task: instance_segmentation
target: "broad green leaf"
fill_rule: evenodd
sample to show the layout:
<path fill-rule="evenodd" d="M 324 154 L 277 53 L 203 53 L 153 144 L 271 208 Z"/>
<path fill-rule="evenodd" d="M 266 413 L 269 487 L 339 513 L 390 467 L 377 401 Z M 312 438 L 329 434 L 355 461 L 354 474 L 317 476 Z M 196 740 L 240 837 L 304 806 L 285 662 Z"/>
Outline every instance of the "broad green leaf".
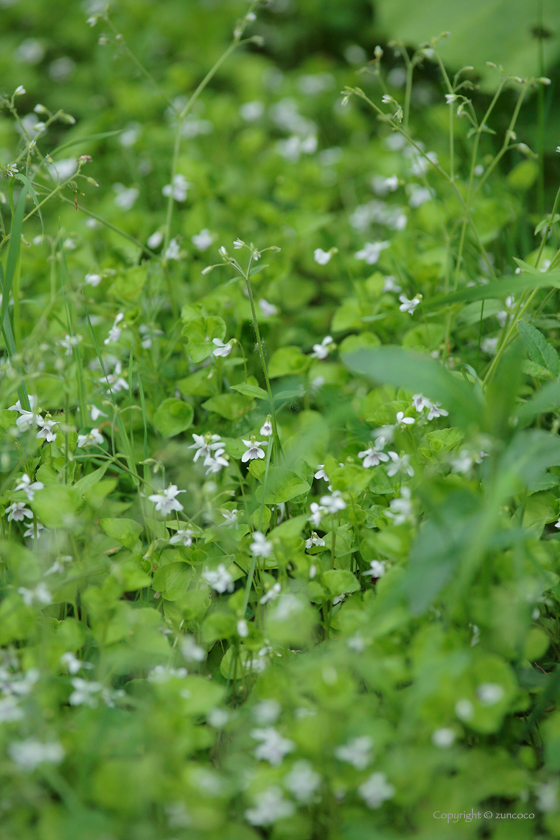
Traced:
<path fill-rule="evenodd" d="M 532 361 L 525 360 L 521 364 L 522 371 L 535 379 L 544 380 L 549 380 L 554 379 L 553 374 L 546 368 Z"/>
<path fill-rule="evenodd" d="M 259 386 L 248 383 L 242 383 L 237 385 L 232 385 L 231 389 L 243 395 L 254 398 L 264 400 L 268 400 L 269 398 L 267 392 Z"/>
<path fill-rule="evenodd" d="M 524 425 L 530 422 L 540 414 L 560 409 L 560 381 L 555 381 L 547 384 L 534 395 L 532 399 L 520 406 L 517 410 L 515 415 L 518 419 L 520 423 Z"/>
<path fill-rule="evenodd" d="M 165 437 L 172 437 L 188 429 L 193 421 L 194 411 L 191 405 L 175 398 L 169 398 L 162 403 L 154 413 L 152 422 L 158 431 Z"/>
<path fill-rule="evenodd" d="M 560 358 L 557 352 L 540 331 L 530 324 L 520 321 L 517 325 L 518 330 L 528 355 L 531 360 L 536 364 L 544 368 L 556 379 L 560 374 Z"/>
<path fill-rule="evenodd" d="M 161 567 L 154 573 L 153 578 L 152 585 L 155 590 L 160 592 L 165 599 L 171 601 L 175 601 L 180 598 L 186 593 L 193 578 L 193 571 L 190 566 L 182 562 L 174 562 Z"/>
<path fill-rule="evenodd" d="M 236 634 L 237 621 L 234 613 L 214 612 L 206 617 L 202 625 L 202 639 L 205 644 L 211 644 L 221 639 L 227 639 Z"/>
<path fill-rule="evenodd" d="M 142 525 L 134 520 L 125 518 L 105 518 L 100 520 L 101 526 L 107 535 L 130 549 L 134 547 L 142 530 Z"/>
<path fill-rule="evenodd" d="M 231 393 L 212 397 L 204 402 L 201 406 L 208 411 L 213 412 L 226 419 L 233 420 L 245 414 L 253 405 L 251 398 Z"/>
<path fill-rule="evenodd" d="M 108 466 L 106 465 L 101 467 L 78 480 L 74 485 L 74 490 L 81 494 L 83 496 L 91 490 L 104 476 Z"/>
<path fill-rule="evenodd" d="M 275 351 L 272 355 L 268 363 L 268 374 L 270 378 L 276 378 L 282 376 L 292 375 L 301 373 L 308 367 L 310 362 L 309 358 L 304 355 L 299 347 L 295 346 L 286 346 Z"/>
<path fill-rule="evenodd" d="M 40 521 L 48 528 L 55 528 L 62 527 L 71 523 L 81 503 L 81 497 L 74 487 L 56 484 L 45 488 L 36 492 L 31 506 Z"/>
<path fill-rule="evenodd" d="M 500 465 L 505 482 L 510 474 L 512 483 L 511 492 L 516 492 L 514 481 L 519 480 L 527 484 L 537 480 L 549 467 L 560 465 L 560 440 L 540 430 L 531 430 L 517 433 L 504 453 L 500 461 Z"/>
<path fill-rule="evenodd" d="M 358 591 L 361 588 L 358 579 L 349 570 L 328 570 L 321 575 L 321 581 L 327 589 L 331 596 L 338 596 Z"/>
<path fill-rule="evenodd" d="M 283 522 L 271 531 L 267 538 L 271 539 L 276 537 L 282 539 L 293 539 L 299 537 L 308 520 L 307 514 L 303 514 L 289 519 Z"/>
<path fill-rule="evenodd" d="M 448 372 L 437 362 L 429 357 L 414 353 L 395 346 L 386 346 L 376 349 L 358 351 L 343 358 L 343 362 L 351 369 L 366 376 L 373 381 L 380 383 L 387 383 L 407 389 L 415 393 L 420 393 L 436 402 L 440 402 L 443 408 L 449 411 L 452 421 L 462 427 L 479 426 L 482 406 L 482 399 L 479 394 L 471 385 Z"/>
<path fill-rule="evenodd" d="M 486 67 L 487 60 L 503 66 L 506 73 L 528 77 L 541 75 L 538 57 L 538 41 L 532 33 L 536 25 L 542 25 L 549 32 L 545 44 L 545 69 L 560 57 L 560 7 L 554 2 L 537 6 L 524 0 L 471 0 L 469 4 L 444 0 L 386 0 L 375 0 L 377 22 L 387 39 L 397 39 L 409 46 L 416 47 L 445 31 L 451 34 L 440 42 L 439 47 L 443 61 L 454 71 L 466 65 L 474 65 L 482 75 L 481 86 L 488 91 L 497 89 L 500 79 L 498 71 Z"/>
<path fill-rule="evenodd" d="M 264 498 L 264 504 L 279 504 L 284 503 L 298 496 L 308 493 L 310 489 L 310 485 L 302 479 L 294 472 L 281 467 L 269 469 L 268 479 L 266 486 L 266 494 Z M 261 484 L 257 489 L 255 494 L 259 502 L 262 502 L 264 488 Z"/>
<path fill-rule="evenodd" d="M 132 301 L 140 294 L 147 280 L 147 269 L 143 266 L 130 268 L 122 271 L 117 278 L 108 289 L 107 294 L 111 297 L 121 300 Z"/>

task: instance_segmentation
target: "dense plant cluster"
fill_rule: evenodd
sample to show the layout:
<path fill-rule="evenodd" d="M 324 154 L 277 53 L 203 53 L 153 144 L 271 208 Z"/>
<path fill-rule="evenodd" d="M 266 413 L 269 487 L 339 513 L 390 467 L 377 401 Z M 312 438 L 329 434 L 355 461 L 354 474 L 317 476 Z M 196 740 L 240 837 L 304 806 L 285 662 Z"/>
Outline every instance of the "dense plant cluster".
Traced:
<path fill-rule="evenodd" d="M 497 66 L 494 97 L 477 96 L 470 67 L 452 76 L 439 58 L 437 37 L 414 52 L 397 43 L 372 54 L 347 44 L 347 65 L 314 55 L 306 66 L 284 74 L 261 50 L 257 4 L 241 4 L 237 22 L 228 3 L 214 13 L 194 3 L 188 19 L 208 33 L 211 19 L 233 29 L 231 44 L 220 58 L 209 34 L 205 71 L 169 61 L 160 79 L 143 62 L 166 51 L 149 33 L 135 51 L 126 41 L 126 23 L 91 1 L 77 36 L 89 59 L 55 55 L 34 35 L 12 47 L 23 80 L 3 95 L 0 124 L 2 331 L 0 438 L 0 819 L 5 840 L 199 840 L 437 837 L 555 837 L 560 830 L 558 672 L 560 482 L 558 317 L 555 310 L 560 278 L 556 207 L 536 221 L 527 210 L 541 166 L 518 125 L 524 102 L 550 80 L 509 77 Z M 67 90 L 37 102 L 32 94 L 41 68 Z M 511 105 L 505 129 L 493 128 L 502 100 Z M 163 8 L 161 25 L 172 42 L 173 21 Z M 87 72 L 108 83 L 100 93 Z M 90 91 L 86 109 L 75 93 Z"/>

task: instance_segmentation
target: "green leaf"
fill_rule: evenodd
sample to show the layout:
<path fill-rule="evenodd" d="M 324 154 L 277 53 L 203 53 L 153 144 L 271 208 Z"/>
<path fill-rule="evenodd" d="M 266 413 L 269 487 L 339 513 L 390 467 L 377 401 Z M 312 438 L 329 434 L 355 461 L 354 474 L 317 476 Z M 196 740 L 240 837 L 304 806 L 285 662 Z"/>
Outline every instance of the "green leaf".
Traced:
<path fill-rule="evenodd" d="M 533 362 L 547 370 L 556 379 L 560 374 L 560 358 L 557 352 L 538 329 L 526 322 L 520 321 L 517 325 L 518 330 L 528 355 Z"/>
<path fill-rule="evenodd" d="M 299 537 L 302 531 L 305 527 L 308 520 L 307 514 L 303 514 L 289 519 L 277 526 L 269 533 L 268 538 L 270 539 L 277 538 L 290 540 Z"/>
<path fill-rule="evenodd" d="M 321 581 L 332 597 L 350 593 L 360 590 L 360 583 L 353 573 L 347 570 L 328 570 L 321 575 Z"/>
<path fill-rule="evenodd" d="M 209 411 L 213 412 L 226 419 L 233 420 L 245 414 L 252 406 L 252 399 L 244 396 L 230 393 L 213 397 L 203 403 L 202 407 Z"/>
<path fill-rule="evenodd" d="M 232 385 L 231 389 L 236 391 L 243 395 L 254 398 L 264 400 L 268 400 L 269 398 L 267 392 L 259 386 L 248 383 L 242 383 L 238 385 Z"/>
<path fill-rule="evenodd" d="M 188 429 L 192 423 L 194 415 L 193 409 L 191 405 L 175 398 L 169 398 L 162 403 L 154 413 L 152 422 L 158 431 L 165 437 L 172 437 Z"/>
<path fill-rule="evenodd" d="M 205 644 L 211 644 L 221 639 L 227 639 L 236 634 L 236 629 L 237 623 L 235 615 L 231 613 L 219 612 L 215 612 L 206 617 L 202 625 L 202 639 Z"/>
<path fill-rule="evenodd" d="M 295 346 L 286 346 L 275 351 L 271 357 L 268 364 L 268 374 L 270 379 L 282 376 L 300 374 L 308 367 L 310 362 L 309 358 L 304 355 L 299 347 Z"/>
<path fill-rule="evenodd" d="M 534 418 L 543 413 L 554 411 L 560 408 L 560 381 L 555 381 L 549 383 L 536 393 L 531 400 L 521 405 L 517 410 L 515 415 L 521 424 L 525 425 L 531 422 Z"/>
<path fill-rule="evenodd" d="M 111 297 L 121 300 L 125 300 L 131 302 L 139 295 L 145 285 L 147 278 L 147 270 L 145 266 L 139 266 L 123 270 L 107 290 L 107 294 Z"/>
<path fill-rule="evenodd" d="M 265 504 L 279 504 L 284 503 L 298 496 L 308 493 L 310 489 L 310 485 L 305 481 L 299 477 L 296 473 L 281 467 L 276 467 L 269 470 L 264 501 Z M 262 502 L 264 488 L 261 484 L 257 489 L 255 494 L 259 502 Z"/>
<path fill-rule="evenodd" d="M 78 480 L 74 485 L 74 490 L 84 497 L 104 476 L 108 466 L 105 465 Z"/>
<path fill-rule="evenodd" d="M 416 47 L 442 32 L 450 33 L 449 37 L 439 41 L 438 48 L 444 62 L 454 71 L 466 65 L 473 65 L 482 76 L 481 83 L 484 90 L 495 90 L 502 79 L 495 69 L 486 67 L 487 60 L 504 66 L 505 72 L 530 77 L 541 74 L 537 57 L 537 41 L 531 34 L 535 26 L 540 25 L 548 32 L 545 53 L 546 61 L 545 68 L 553 64 L 560 55 L 560 7 L 555 3 L 544 3 L 538 12 L 534 4 L 521 0 L 471 0 L 469 4 L 440 0 L 375 0 L 376 21 L 388 40 L 397 39 L 409 46 Z"/>
<path fill-rule="evenodd" d="M 443 408 L 449 411 L 450 416 L 460 427 L 479 426 L 482 407 L 482 398 L 471 385 L 448 372 L 438 363 L 429 357 L 414 353 L 395 346 L 387 346 L 376 349 L 358 351 L 342 358 L 345 365 L 351 369 L 366 376 L 373 381 L 380 383 L 387 383 L 420 393 L 436 402 L 441 402 Z"/>
<path fill-rule="evenodd" d="M 182 562 L 174 562 L 161 567 L 154 573 L 153 578 L 152 585 L 155 590 L 160 592 L 165 599 L 171 601 L 179 600 L 187 591 L 193 579 L 193 571 L 190 566 Z"/>
<path fill-rule="evenodd" d="M 134 520 L 125 518 L 105 518 L 100 520 L 101 527 L 108 536 L 116 540 L 131 550 L 135 545 L 142 530 L 142 525 Z M 50 493 L 53 488 L 49 488 Z"/>
<path fill-rule="evenodd" d="M 36 492 L 31 506 L 40 521 L 48 528 L 57 528 L 69 524 L 75 515 L 81 503 L 81 497 L 74 487 L 56 484 L 45 488 Z"/>

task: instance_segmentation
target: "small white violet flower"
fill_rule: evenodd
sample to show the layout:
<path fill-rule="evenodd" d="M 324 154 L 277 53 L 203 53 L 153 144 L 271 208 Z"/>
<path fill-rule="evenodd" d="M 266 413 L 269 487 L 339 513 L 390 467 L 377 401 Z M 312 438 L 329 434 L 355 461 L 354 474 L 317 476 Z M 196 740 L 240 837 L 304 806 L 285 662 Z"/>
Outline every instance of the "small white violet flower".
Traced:
<path fill-rule="evenodd" d="M 381 772 L 376 772 L 369 777 L 365 782 L 358 787 L 358 792 L 369 808 L 378 808 L 382 805 L 384 801 L 393 797 L 396 791 L 394 786 L 388 782 L 385 773 Z"/>
<path fill-rule="evenodd" d="M 273 547 L 271 542 L 267 541 L 265 535 L 259 531 L 253 531 L 253 541 L 250 546 L 251 551 L 254 556 L 268 557 L 272 551 Z"/>
<path fill-rule="evenodd" d="M 382 251 L 390 246 L 389 241 L 381 241 L 383 242 L 370 243 L 366 243 L 363 249 L 355 253 L 355 258 L 359 260 L 364 260 L 369 266 L 377 263 Z"/>
<path fill-rule="evenodd" d="M 273 766 L 277 766 L 281 764 L 285 755 L 294 750 L 296 746 L 294 742 L 281 736 L 273 727 L 253 729 L 250 733 L 251 737 L 261 742 L 254 750 L 254 754 L 257 759 L 267 761 Z"/>
<path fill-rule="evenodd" d="M 356 738 L 344 745 L 337 747 L 334 751 L 335 756 L 340 760 L 350 764 L 359 770 L 363 770 L 371 763 L 373 756 L 372 757 L 373 739 L 368 735 L 364 735 Z"/>
<path fill-rule="evenodd" d="M 207 566 L 201 576 L 216 592 L 220 593 L 229 592 L 233 592 L 234 588 L 233 578 L 226 568 L 224 564 L 219 564 L 216 570 L 210 570 Z"/>
<path fill-rule="evenodd" d="M 224 343 L 218 338 L 214 338 L 213 343 L 217 349 L 212 350 L 212 355 L 216 357 L 227 357 L 231 353 L 233 345 L 232 342 Z"/>
<path fill-rule="evenodd" d="M 311 358 L 316 358 L 322 360 L 328 357 L 329 353 L 329 346 L 334 343 L 332 336 L 326 336 L 320 344 L 313 345 L 313 351 L 310 355 Z"/>
<path fill-rule="evenodd" d="M 320 265 L 326 265 L 331 259 L 332 255 L 331 251 L 327 252 L 320 248 L 316 248 L 314 252 L 314 261 Z"/>
<path fill-rule="evenodd" d="M 421 301 L 421 295 L 416 296 L 412 299 L 409 299 L 403 294 L 398 296 L 401 303 L 398 309 L 402 312 L 407 312 L 411 315 L 413 315 L 414 311 Z"/>
<path fill-rule="evenodd" d="M 21 482 L 15 487 L 15 492 L 23 490 L 27 497 L 28 501 L 32 502 L 34 498 L 34 494 L 36 490 L 44 489 L 44 484 L 39 481 L 32 482 L 28 474 L 24 473 L 22 476 Z"/>
<path fill-rule="evenodd" d="M 338 512 L 346 508 L 346 503 L 342 497 L 340 491 L 333 491 L 332 495 L 324 495 L 320 500 L 321 505 L 329 514 L 334 515 Z"/>
<path fill-rule="evenodd" d="M 247 448 L 246 452 L 241 456 L 241 461 L 244 462 L 255 459 L 265 459 L 265 451 L 259 447 L 269 444 L 268 441 L 244 440 L 243 441 Z"/>
<path fill-rule="evenodd" d="M 174 535 L 170 538 L 169 542 L 172 544 L 182 543 L 183 546 L 188 547 L 192 546 L 194 533 L 191 529 L 187 528 L 178 529 Z"/>
<path fill-rule="evenodd" d="M 169 514 L 173 511 L 183 511 L 183 506 L 176 498 L 177 494 L 187 492 L 184 490 L 179 490 L 176 485 L 169 485 L 169 487 L 157 493 L 148 496 L 149 500 L 154 502 L 156 511 L 161 512 L 164 516 Z"/>

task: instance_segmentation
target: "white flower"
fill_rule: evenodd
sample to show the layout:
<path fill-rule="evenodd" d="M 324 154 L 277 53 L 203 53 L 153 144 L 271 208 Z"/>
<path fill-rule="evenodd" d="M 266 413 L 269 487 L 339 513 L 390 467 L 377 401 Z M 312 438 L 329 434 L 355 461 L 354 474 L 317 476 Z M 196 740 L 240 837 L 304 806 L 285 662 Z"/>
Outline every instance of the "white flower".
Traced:
<path fill-rule="evenodd" d="M 388 293 L 390 292 L 397 293 L 402 291 L 402 287 L 397 284 L 393 276 L 386 276 L 384 280 L 383 290 L 382 288 L 383 293 Z"/>
<path fill-rule="evenodd" d="M 420 394 L 414 394 L 412 400 L 412 404 L 416 411 L 420 413 L 426 408 L 431 409 L 432 405 L 431 401 Z"/>
<path fill-rule="evenodd" d="M 352 764 L 357 770 L 364 770 L 371 762 L 373 757 L 372 755 L 373 739 L 368 735 L 358 737 L 344 745 L 337 747 L 334 751 L 335 756 L 340 760 Z"/>
<path fill-rule="evenodd" d="M 281 590 L 281 584 L 277 582 L 260 598 L 259 602 L 262 606 L 274 600 L 279 597 Z"/>
<path fill-rule="evenodd" d="M 154 249 L 160 246 L 162 242 L 164 237 L 162 231 L 155 231 L 147 240 L 147 245 L 150 249 Z"/>
<path fill-rule="evenodd" d="M 303 803 L 308 803 L 312 801 L 314 795 L 321 783 L 321 776 L 313 770 L 312 764 L 305 760 L 295 762 L 288 774 L 284 778 L 284 785 L 297 800 Z"/>
<path fill-rule="evenodd" d="M 372 430 L 371 434 L 376 440 L 375 448 L 380 450 L 386 445 L 393 441 L 395 429 L 396 427 L 392 425 L 385 425 L 376 429 Z"/>
<path fill-rule="evenodd" d="M 213 244 L 214 238 L 209 229 L 206 228 L 201 230 L 199 234 L 196 234 L 191 237 L 191 240 L 195 247 L 200 251 L 205 251 Z"/>
<path fill-rule="evenodd" d="M 212 451 L 223 448 L 223 443 L 218 435 L 207 433 L 205 436 L 194 434 L 192 436 L 195 442 L 187 448 L 198 450 L 194 454 L 193 460 L 196 462 L 200 456 L 204 456 L 205 458 L 212 455 Z"/>
<path fill-rule="evenodd" d="M 379 579 L 385 574 L 386 570 L 384 561 L 372 560 L 370 563 L 370 568 L 361 574 L 365 576 L 370 576 L 374 579 Z"/>
<path fill-rule="evenodd" d="M 207 467 L 206 475 L 218 473 L 224 467 L 229 467 L 229 462 L 228 457 L 225 453 L 225 449 L 222 447 L 206 457 L 203 465 Z"/>
<path fill-rule="evenodd" d="M 463 474 L 469 472 L 473 465 L 473 459 L 467 450 L 462 450 L 457 457 L 451 460 L 452 471 Z"/>
<path fill-rule="evenodd" d="M 40 538 L 42 532 L 46 531 L 46 527 L 39 522 L 34 523 L 36 524 L 30 524 L 26 529 L 23 534 L 23 538 L 28 538 L 35 539 L 35 537 Z"/>
<path fill-rule="evenodd" d="M 259 119 L 264 114 L 264 104 L 260 101 L 250 101 L 242 104 L 239 109 L 240 116 L 246 121 L 251 122 Z"/>
<path fill-rule="evenodd" d="M 226 568 L 224 564 L 219 564 L 216 570 L 210 570 L 207 566 L 201 576 L 201 578 L 207 582 L 216 592 L 220 593 L 229 592 L 233 592 L 234 588 L 233 578 Z"/>
<path fill-rule="evenodd" d="M 240 619 L 237 623 L 237 632 L 240 637 L 244 638 L 248 637 L 249 633 L 249 628 L 246 619 Z"/>
<path fill-rule="evenodd" d="M 27 606 L 31 606 L 35 604 L 51 605 L 52 601 L 52 595 L 44 583 L 39 583 L 34 589 L 30 589 L 23 587 L 18 588 L 18 593 L 21 595 L 22 599 Z"/>
<path fill-rule="evenodd" d="M 421 296 L 417 296 L 410 300 L 404 295 L 399 295 L 399 300 L 402 302 L 398 309 L 402 312 L 408 312 L 411 316 L 419 304 L 421 300 Z"/>
<path fill-rule="evenodd" d="M 474 709 L 473 705 L 470 700 L 466 699 L 461 699 L 456 703 L 455 708 L 455 712 L 458 718 L 464 721 L 469 720 L 474 714 Z"/>
<path fill-rule="evenodd" d="M 30 738 L 23 741 L 13 742 L 9 745 L 7 750 L 10 757 L 23 771 L 32 772 L 38 766 L 44 763 L 59 764 L 64 757 L 65 752 L 62 746 L 57 742 L 49 742 L 45 743 L 33 738 Z"/>
<path fill-rule="evenodd" d="M 238 523 L 238 516 L 239 512 L 236 508 L 232 510 L 225 510 L 219 511 L 225 520 L 221 525 L 229 527 L 237 527 Z"/>
<path fill-rule="evenodd" d="M 12 696 L 7 696 L 0 699 L 0 724 L 7 722 L 11 722 L 22 719 L 25 715 L 19 706 L 16 698 Z"/>
<path fill-rule="evenodd" d="M 41 427 L 40 431 L 36 434 L 36 438 L 39 439 L 43 438 L 48 442 L 52 442 L 56 441 L 56 433 L 55 429 L 58 429 L 58 425 L 55 421 L 39 418 L 41 421 Z"/>
<path fill-rule="evenodd" d="M 61 664 L 66 665 L 70 674 L 75 675 L 82 669 L 93 669 L 93 663 L 82 661 L 75 656 L 73 652 L 66 652 L 60 658 Z"/>
<path fill-rule="evenodd" d="M 537 806 L 539 810 L 546 813 L 556 811 L 558 808 L 558 782 L 555 778 L 550 781 L 537 785 L 536 789 L 537 799 Z"/>
<path fill-rule="evenodd" d="M 23 521 L 24 517 L 33 518 L 33 514 L 31 510 L 26 507 L 26 502 L 15 502 L 5 509 L 8 516 L 8 521 Z"/>
<path fill-rule="evenodd" d="M 362 467 L 367 468 L 378 466 L 382 461 L 385 462 L 389 461 L 389 456 L 386 454 L 377 450 L 377 448 L 371 447 L 358 453 L 358 457 L 363 459 Z"/>
<path fill-rule="evenodd" d="M 353 636 L 346 640 L 347 646 L 352 650 L 358 653 L 362 653 L 366 648 L 366 644 L 363 638 L 362 638 L 357 631 Z"/>
<path fill-rule="evenodd" d="M 275 728 L 271 727 L 254 729 L 250 733 L 251 737 L 261 742 L 254 750 L 254 755 L 257 759 L 268 761 L 271 765 L 276 766 L 281 764 L 285 755 L 294 750 L 296 746 L 294 742 L 281 736 Z"/>
<path fill-rule="evenodd" d="M 74 677 L 71 681 L 74 690 L 69 698 L 70 705 L 86 705 L 95 709 L 98 705 L 99 700 L 96 696 L 102 691 L 103 687 L 102 683 L 94 681 L 89 682 L 79 677 Z"/>
<path fill-rule="evenodd" d="M 504 695 L 504 691 L 501 685 L 494 683 L 484 683 L 479 685 L 476 693 L 481 704 L 485 706 L 491 706 L 496 704 L 501 701 Z"/>
<path fill-rule="evenodd" d="M 206 653 L 204 649 L 197 644 L 195 638 L 191 635 L 186 635 L 181 642 L 181 653 L 186 661 L 201 662 L 206 658 Z"/>
<path fill-rule="evenodd" d="M 448 748 L 454 743 L 456 735 L 453 729 L 449 728 L 441 728 L 433 731 L 431 738 L 433 744 L 440 748 Z"/>
<path fill-rule="evenodd" d="M 184 547 L 189 547 L 192 545 L 194 532 L 188 528 L 184 528 L 182 529 L 178 529 L 175 534 L 171 537 L 169 541 L 171 544 L 182 543 Z"/>
<path fill-rule="evenodd" d="M 180 237 L 175 237 L 170 240 L 167 248 L 164 255 L 165 260 L 180 260 L 183 255 L 180 249 Z"/>
<path fill-rule="evenodd" d="M 29 501 L 33 501 L 35 491 L 39 490 L 44 488 L 44 484 L 39 481 L 31 482 L 31 480 L 27 473 L 23 473 L 21 481 L 15 488 L 15 492 L 23 490 Z"/>
<path fill-rule="evenodd" d="M 214 338 L 213 343 L 216 347 L 212 354 L 216 357 L 227 357 L 231 352 L 233 346 L 231 342 L 224 344 L 219 338 Z"/>
<path fill-rule="evenodd" d="M 411 492 L 409 487 L 401 487 L 401 497 L 392 500 L 389 505 L 390 510 L 385 512 L 387 516 L 393 519 L 395 525 L 400 525 L 404 523 L 412 517 L 413 507 L 411 500 L 410 502 Z"/>
<path fill-rule="evenodd" d="M 182 174 L 176 174 L 173 179 L 173 183 L 166 185 L 162 188 L 162 194 L 167 197 L 172 196 L 176 201 L 183 202 L 186 200 L 188 189 L 193 185 L 188 182 Z"/>
<path fill-rule="evenodd" d="M 82 335 L 78 335 L 72 336 L 67 334 L 64 339 L 57 341 L 57 344 L 65 349 L 65 355 L 69 356 L 72 355 L 72 348 L 78 346 L 83 339 Z"/>
<path fill-rule="evenodd" d="M 324 470 L 324 463 L 323 465 L 319 465 L 317 466 L 317 470 L 314 475 L 315 480 L 316 479 L 323 479 L 328 482 L 329 480 L 328 476 L 327 475 Z"/>
<path fill-rule="evenodd" d="M 409 197 L 409 205 L 413 208 L 417 208 L 434 198 L 434 192 L 431 188 L 418 185 L 419 184 L 411 183 L 406 185 L 406 191 Z"/>
<path fill-rule="evenodd" d="M 487 337 L 482 340 L 480 345 L 483 352 L 489 355 L 494 355 L 496 352 L 498 341 L 498 337 Z"/>
<path fill-rule="evenodd" d="M 87 448 L 93 445 L 101 445 L 104 443 L 104 439 L 102 435 L 98 429 L 92 429 L 89 433 L 78 435 L 77 447 L 82 448 Z"/>
<path fill-rule="evenodd" d="M 382 251 L 390 246 L 389 241 L 380 241 L 382 242 L 370 243 L 366 243 L 363 249 L 355 253 L 355 258 L 359 260 L 364 260 L 369 266 L 377 263 Z"/>
<path fill-rule="evenodd" d="M 115 183 L 112 188 L 116 194 L 114 201 L 118 208 L 125 211 L 131 210 L 139 196 L 139 190 L 136 188 L 126 188 L 122 183 Z"/>
<path fill-rule="evenodd" d="M 7 409 L 11 411 L 14 410 L 18 412 L 20 416 L 16 419 L 16 424 L 21 431 L 29 430 L 34 425 L 39 426 L 43 423 L 42 419 L 35 411 L 37 403 L 37 397 L 33 396 L 29 396 L 30 411 L 21 407 L 21 404 L 19 400 L 12 406 Z"/>
<path fill-rule="evenodd" d="M 437 418 L 441 416 L 448 416 L 448 411 L 441 408 L 441 403 L 437 402 L 438 403 L 433 403 L 429 409 L 427 420 L 431 420 Z"/>
<path fill-rule="evenodd" d="M 398 425 L 402 428 L 408 425 L 413 425 L 416 421 L 410 417 L 406 417 L 402 411 L 398 411 L 396 415 L 396 425 Z"/>
<path fill-rule="evenodd" d="M 333 491 L 332 495 L 326 495 L 320 498 L 320 502 L 325 511 L 333 515 L 346 508 L 346 503 L 342 497 L 340 491 Z"/>
<path fill-rule="evenodd" d="M 332 252 L 325 252 L 322 248 L 317 248 L 314 252 L 314 260 L 320 265 L 325 265 L 331 260 L 332 256 Z"/>
<path fill-rule="evenodd" d="M 268 444 L 268 441 L 261 441 L 251 440 L 251 441 L 243 439 L 243 442 L 247 448 L 246 452 L 241 456 L 241 461 L 244 462 L 255 459 L 265 459 L 265 452 L 260 447 Z"/>
<path fill-rule="evenodd" d="M 292 816 L 295 811 L 295 807 L 293 803 L 285 799 L 282 790 L 277 786 L 272 785 L 255 796 L 255 806 L 245 811 L 245 817 L 251 825 L 260 826 L 272 825 L 279 820 Z"/>
<path fill-rule="evenodd" d="M 369 777 L 363 784 L 359 786 L 358 792 L 370 808 L 379 808 L 385 800 L 392 798 L 396 792 L 394 786 L 388 782 L 385 773 L 381 772 L 376 772 Z"/>
<path fill-rule="evenodd" d="M 252 715 L 257 723 L 263 725 L 273 724 L 278 718 L 282 711 L 282 705 L 275 699 L 269 698 L 261 701 L 254 706 L 252 710 Z M 265 652 L 270 652 L 271 648 L 270 648 Z M 258 653 L 261 655 L 262 651 Z"/>
<path fill-rule="evenodd" d="M 327 511 L 317 503 L 314 502 L 310 504 L 311 515 L 308 519 L 315 527 L 319 527 L 322 519 L 322 515 Z"/>
<path fill-rule="evenodd" d="M 259 434 L 267 437 L 272 435 L 273 431 L 272 424 L 270 417 L 268 417 L 261 428 L 260 427 Z"/>
<path fill-rule="evenodd" d="M 182 679 L 188 675 L 187 669 L 182 667 L 178 668 L 170 668 L 162 665 L 158 665 L 151 669 L 146 679 L 151 683 L 158 684 L 164 684 L 173 678 Z"/>
<path fill-rule="evenodd" d="M 118 359 L 115 364 L 113 373 L 107 375 L 100 378 L 99 382 L 108 386 L 108 391 L 120 392 L 122 389 L 128 390 L 129 386 L 126 380 L 121 376 L 122 372 L 122 364 Z"/>
<path fill-rule="evenodd" d="M 228 722 L 230 718 L 229 712 L 225 709 L 223 709 L 216 707 L 209 712 L 207 716 L 207 720 L 209 725 L 216 729 L 222 729 Z"/>
<path fill-rule="evenodd" d="M 398 188 L 399 184 L 398 176 L 395 174 L 386 178 L 382 176 L 374 176 L 371 182 L 372 189 L 377 195 L 382 197 L 386 195 L 390 192 L 394 192 Z"/>
<path fill-rule="evenodd" d="M 250 550 L 254 556 L 268 557 L 272 551 L 273 547 L 271 542 L 267 541 L 263 533 L 259 531 L 253 531 L 253 541 L 250 546 Z"/>
<path fill-rule="evenodd" d="M 102 276 L 98 274 L 94 273 L 88 273 L 85 277 L 85 283 L 94 287 L 98 286 L 102 280 Z"/>
<path fill-rule="evenodd" d="M 176 498 L 177 494 L 187 492 L 184 490 L 179 490 L 176 485 L 169 485 L 169 487 L 157 493 L 153 494 L 148 497 L 150 501 L 154 502 L 156 511 L 161 512 L 164 516 L 169 514 L 173 511 L 183 511 L 183 506 Z"/>
<path fill-rule="evenodd" d="M 124 318 L 124 313 L 118 313 L 115 319 L 113 326 L 109 332 L 108 337 L 104 340 L 104 344 L 107 345 L 112 342 L 118 341 L 121 335 L 122 329 L 117 326 Z"/>
<path fill-rule="evenodd" d="M 457 99 L 458 98 L 456 94 L 450 93 L 452 94 L 445 94 L 445 99 L 447 104 L 453 104 Z"/>
<path fill-rule="evenodd" d="M 264 317 L 272 317 L 278 314 L 278 307 L 261 297 L 258 302 L 259 306 Z"/>
<path fill-rule="evenodd" d="M 333 338 L 330 336 L 326 336 L 320 344 L 313 345 L 313 351 L 310 355 L 311 358 L 316 358 L 322 360 L 326 358 L 329 354 L 329 347 L 333 342 Z"/>
<path fill-rule="evenodd" d="M 313 531 L 310 538 L 308 538 L 305 545 L 306 549 L 310 549 L 314 546 L 325 546 L 325 540 L 321 538 L 317 535 L 315 531 Z"/>
<path fill-rule="evenodd" d="M 396 453 L 391 451 L 388 454 L 393 463 L 387 468 L 387 474 L 390 478 L 400 472 L 413 476 L 414 474 L 414 469 L 409 465 L 410 456 L 406 454 L 400 456 Z"/>

